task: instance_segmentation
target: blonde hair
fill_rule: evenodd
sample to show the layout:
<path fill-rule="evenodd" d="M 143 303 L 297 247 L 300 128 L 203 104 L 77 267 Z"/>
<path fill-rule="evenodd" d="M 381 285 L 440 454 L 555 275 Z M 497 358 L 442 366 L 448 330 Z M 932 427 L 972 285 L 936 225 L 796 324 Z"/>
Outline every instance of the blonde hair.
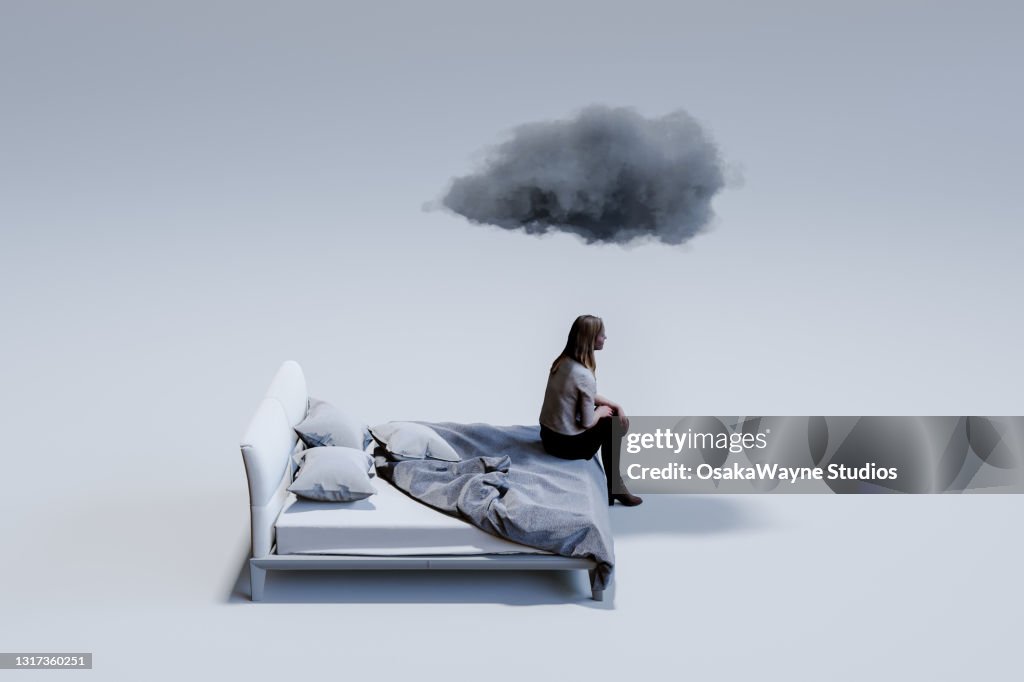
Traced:
<path fill-rule="evenodd" d="M 580 315 L 573 323 L 570 329 L 565 347 L 559 356 L 555 358 L 549 373 L 554 373 L 563 359 L 568 358 L 575 360 L 589 369 L 596 375 L 596 363 L 594 355 L 596 337 L 604 330 L 603 320 L 597 316 L 589 315 Z"/>

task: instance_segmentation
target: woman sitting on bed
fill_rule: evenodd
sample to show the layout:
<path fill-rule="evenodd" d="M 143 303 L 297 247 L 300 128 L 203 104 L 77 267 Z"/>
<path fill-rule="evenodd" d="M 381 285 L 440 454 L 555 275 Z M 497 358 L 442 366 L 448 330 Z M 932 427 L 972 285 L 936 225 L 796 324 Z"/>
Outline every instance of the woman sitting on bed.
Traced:
<path fill-rule="evenodd" d="M 551 367 L 539 420 L 541 437 L 544 448 L 549 454 L 565 459 L 591 459 L 600 447 L 602 461 L 607 478 L 608 501 L 611 506 L 616 500 L 626 506 L 640 505 L 643 499 L 627 492 L 613 493 L 612 476 L 618 479 L 617 489 L 625 491 L 620 475 L 612 461 L 612 417 L 618 417 L 624 429 L 628 429 L 628 419 L 619 405 L 597 394 L 596 385 L 594 352 L 603 348 L 606 339 L 603 322 L 598 316 L 582 315 L 572 324 L 564 350 L 554 361 Z"/>

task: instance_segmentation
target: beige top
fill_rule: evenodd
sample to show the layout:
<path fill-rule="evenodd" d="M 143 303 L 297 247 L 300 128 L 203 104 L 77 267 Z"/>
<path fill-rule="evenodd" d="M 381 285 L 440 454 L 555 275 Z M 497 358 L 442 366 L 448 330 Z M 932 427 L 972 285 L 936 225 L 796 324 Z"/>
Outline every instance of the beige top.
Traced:
<path fill-rule="evenodd" d="M 554 373 L 549 375 L 543 403 L 539 418 L 540 424 L 556 432 L 568 435 L 576 435 L 595 425 L 597 421 L 595 414 L 596 379 L 593 373 L 581 363 L 565 357 Z"/>

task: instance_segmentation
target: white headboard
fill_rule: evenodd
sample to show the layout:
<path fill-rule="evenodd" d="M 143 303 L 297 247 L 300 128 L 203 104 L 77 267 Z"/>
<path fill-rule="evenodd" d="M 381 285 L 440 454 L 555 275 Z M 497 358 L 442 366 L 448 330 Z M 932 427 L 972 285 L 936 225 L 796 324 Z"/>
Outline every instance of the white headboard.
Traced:
<path fill-rule="evenodd" d="M 249 485 L 253 557 L 268 556 L 274 544 L 274 524 L 284 504 L 291 475 L 291 455 L 298 439 L 293 427 L 304 418 L 308 404 L 308 391 L 302 368 L 295 361 L 285 361 L 277 371 L 264 398 L 260 403 L 241 441 L 241 450 Z"/>

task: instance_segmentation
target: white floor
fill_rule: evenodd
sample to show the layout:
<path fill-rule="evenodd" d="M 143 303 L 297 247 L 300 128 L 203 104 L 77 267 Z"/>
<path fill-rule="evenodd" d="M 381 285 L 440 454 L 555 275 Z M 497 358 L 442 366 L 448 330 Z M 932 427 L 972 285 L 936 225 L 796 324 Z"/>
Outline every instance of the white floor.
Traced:
<path fill-rule="evenodd" d="M 528 573 L 399 572 L 370 574 L 281 573 L 269 576 L 265 603 L 248 602 L 244 563 L 245 491 L 209 489 L 183 500 L 123 490 L 106 501 L 71 495 L 57 508 L 4 509 L 7 556 L 3 566 L 1 640 L 6 651 L 93 651 L 96 680 L 179 679 L 191 675 L 282 679 L 298 675 L 449 679 L 455 674 L 480 674 L 491 680 L 523 680 L 525 674 L 605 680 L 628 674 L 657 680 L 669 674 L 703 679 L 749 675 L 809 679 L 1003 679 L 1019 666 L 1016 645 L 1023 597 L 1019 584 L 1024 558 L 1019 549 L 1020 496 L 867 497 L 805 496 L 690 497 L 649 495 L 640 509 L 613 509 L 618 567 L 614 590 L 604 604 L 589 601 L 584 572 Z"/>
<path fill-rule="evenodd" d="M 535 424 L 549 367 L 577 314 L 603 316 L 609 340 L 599 359 L 599 390 L 637 415 L 1024 415 L 1020 252 L 1019 113 L 1020 5 L 929 8 L 926 18 L 906 3 L 773 3 L 770 9 L 709 3 L 447 3 L 442 0 L 388 11 L 337 3 L 4 3 L 0 39 L 4 56 L 0 178 L 0 652 L 94 652 L 93 672 L 2 672 L 0 679 L 195 680 L 632 680 L 1020 680 L 1024 495 L 649 497 L 640 509 L 615 508 L 616 587 L 603 604 L 590 601 L 584 573 L 271 574 L 264 604 L 246 600 L 247 494 L 237 441 L 278 365 L 293 358 L 305 368 L 312 395 L 336 402 L 370 424 L 393 419 Z M 519 124 L 565 117 L 592 102 L 633 107 L 648 117 L 684 108 L 708 125 L 736 177 L 716 201 L 714 229 L 682 246 L 596 247 L 566 235 L 531 237 L 424 209 Z"/>
<path fill-rule="evenodd" d="M 74 675 L 105 680 L 180 680 L 191 676 L 282 680 L 304 675 L 440 679 L 471 673 L 491 681 L 532 679 L 713 678 L 1007 680 L 1017 668 L 1024 562 L 1020 544 L 1024 497 L 1012 495 L 924 496 L 653 496 L 637 509 L 613 508 L 617 557 L 615 588 L 603 604 L 590 601 L 584 573 L 514 575 L 488 573 L 270 574 L 264 603 L 248 603 L 244 569 L 249 503 L 237 440 L 281 360 L 301 361 L 313 394 L 353 408 L 364 421 L 411 419 L 527 423 L 534 418 L 553 341 L 525 333 L 539 327 L 532 305 L 461 306 L 476 317 L 430 320 L 425 306 L 448 289 L 404 299 L 406 285 L 365 275 L 370 286 L 353 297 L 333 273 L 362 277 L 331 265 L 336 249 L 319 251 L 306 279 L 250 277 L 253 267 L 270 273 L 278 255 L 262 247 L 247 260 L 231 260 L 231 239 L 197 250 L 185 239 L 156 252 L 146 236 L 110 255 L 88 240 L 51 255 L 41 240 L 9 269 L 0 346 L 0 452 L 4 458 L 0 484 L 0 651 L 95 653 L 95 670 Z M 980 384 L 967 394 L 953 384 L 942 389 L 829 376 L 814 385 L 813 371 L 739 390 L 748 365 L 695 363 L 678 387 L 670 373 L 625 372 L 643 354 L 625 339 L 602 367 L 602 380 L 625 405 L 646 402 L 653 412 L 802 414 L 1016 414 L 1010 382 L 995 394 Z M 425 337 L 383 331 L 387 311 L 399 303 Z M 501 328 L 526 330 L 509 340 L 505 362 L 492 366 L 492 343 Z M 541 312 L 548 333 L 561 337 L 561 316 Z M 55 280 L 34 280 L 34 263 L 49 263 Z M 301 239 L 292 239 L 283 260 L 299 262 Z M 358 316 L 330 307 L 345 299 Z M 983 399 L 1003 408 L 985 413 Z M 41 673 L 5 673 L 13 680 Z M 480 291 L 505 291 L 492 282 Z"/>

